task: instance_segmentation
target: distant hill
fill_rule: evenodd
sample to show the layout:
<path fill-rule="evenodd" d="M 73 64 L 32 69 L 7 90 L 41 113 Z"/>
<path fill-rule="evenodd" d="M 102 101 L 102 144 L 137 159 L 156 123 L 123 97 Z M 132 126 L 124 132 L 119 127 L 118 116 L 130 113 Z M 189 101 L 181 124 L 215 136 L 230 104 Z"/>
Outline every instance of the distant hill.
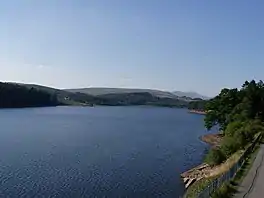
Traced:
<path fill-rule="evenodd" d="M 176 91 L 172 92 L 164 91 L 149 89 L 140 89 L 120 88 L 107 88 L 95 87 L 91 87 L 91 88 L 71 89 L 66 89 L 65 91 L 76 93 L 78 92 L 87 94 L 95 96 L 98 96 L 108 94 L 114 94 L 133 93 L 149 93 L 153 95 L 154 96 L 162 98 L 168 98 L 179 99 L 183 100 L 190 101 L 194 99 L 201 99 L 205 100 L 210 99 L 209 97 L 201 95 L 197 93 L 193 92 L 186 92 Z"/>
<path fill-rule="evenodd" d="M 171 98 L 179 98 L 174 94 L 169 92 L 157 90 L 147 89 L 138 89 L 120 88 L 107 88 L 94 87 L 90 88 L 74 89 L 66 89 L 65 91 L 77 93 L 78 92 L 87 94 L 95 96 L 103 95 L 108 94 L 112 94 L 137 93 L 149 93 L 153 95 L 154 96 L 164 98 L 162 97 Z"/>
<path fill-rule="evenodd" d="M 176 107 L 180 107 L 180 108 L 188 106 L 189 102 L 185 100 L 175 99 L 176 98 L 160 97 L 154 96 L 154 95 L 148 92 L 136 92 L 134 93 L 118 93 L 112 94 L 114 93 L 109 94 L 105 94 L 97 96 L 99 98 L 103 101 L 102 105 L 115 105 L 113 106 L 121 105 L 125 106 L 130 105 L 148 105 L 157 106 Z"/>
<path fill-rule="evenodd" d="M 156 90 L 144 89 L 133 89 L 99 88 L 95 88 L 67 90 L 62 90 L 54 88 L 39 85 L 31 84 L 18 84 L 21 86 L 25 87 L 29 89 L 34 88 L 34 89 L 46 92 L 52 95 L 56 95 L 58 100 L 60 104 L 69 105 L 101 105 L 118 106 L 141 105 L 165 106 L 170 107 L 187 107 L 189 103 L 187 97 L 180 98 L 176 96 L 169 92 L 165 92 Z"/>
<path fill-rule="evenodd" d="M 206 96 L 205 96 L 195 92 L 188 92 L 174 91 L 175 92 L 171 92 L 175 95 L 181 97 L 186 97 L 194 99 L 200 99 L 198 98 L 205 100 L 207 100 L 211 98 Z"/>
<path fill-rule="evenodd" d="M 52 95 L 56 95 L 58 100 L 61 104 L 68 105 L 82 105 L 88 103 L 88 104 L 92 104 L 96 102 L 97 98 L 96 98 L 93 96 L 87 94 L 77 93 L 68 92 L 63 90 L 58 89 L 44 86 L 33 84 L 22 84 L 20 83 L 19 85 L 23 86 L 29 89 L 32 88 L 36 89 L 37 90 L 44 91 Z M 15 84 L 17 83 L 13 83 L 11 84 Z"/>
<path fill-rule="evenodd" d="M 179 107 L 186 107 L 192 108 L 192 106 L 197 106 L 196 103 L 190 103 L 200 101 L 202 102 L 200 98 L 195 98 L 193 99 L 183 94 L 179 95 L 174 94 L 169 92 L 149 89 L 135 89 L 113 88 L 92 88 L 74 89 L 70 89 L 62 90 L 54 88 L 38 85 L 33 84 L 29 84 L 9 83 L 10 84 L 19 86 L 24 87 L 28 90 L 33 89 L 37 91 L 44 92 L 51 96 L 58 101 L 58 104 L 65 105 L 83 105 L 87 106 L 94 105 L 124 106 L 135 105 L 151 105 L 156 106 Z"/>
<path fill-rule="evenodd" d="M 38 89 L 36 89 L 32 87 L 29 88 L 19 84 L 11 83 L 4 83 L 0 82 L 0 108 L 13 108 L 34 107 L 55 106 L 62 104 L 57 100 L 57 95 Z"/>

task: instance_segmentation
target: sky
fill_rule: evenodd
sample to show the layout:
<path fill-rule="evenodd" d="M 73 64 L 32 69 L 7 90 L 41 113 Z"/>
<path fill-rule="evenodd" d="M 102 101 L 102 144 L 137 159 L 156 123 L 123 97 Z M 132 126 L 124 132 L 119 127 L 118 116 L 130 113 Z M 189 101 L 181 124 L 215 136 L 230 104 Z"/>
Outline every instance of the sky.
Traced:
<path fill-rule="evenodd" d="M 214 96 L 223 88 L 240 87 L 244 81 L 254 79 L 259 80 L 264 78 L 264 1 L 260 0 L 142 0 L 47 0 L 43 1 L 33 0 L 2 0 L 0 4 L 0 81 L 34 83 L 59 88 L 104 87 L 149 88 L 171 91 L 195 91 L 208 96 Z"/>

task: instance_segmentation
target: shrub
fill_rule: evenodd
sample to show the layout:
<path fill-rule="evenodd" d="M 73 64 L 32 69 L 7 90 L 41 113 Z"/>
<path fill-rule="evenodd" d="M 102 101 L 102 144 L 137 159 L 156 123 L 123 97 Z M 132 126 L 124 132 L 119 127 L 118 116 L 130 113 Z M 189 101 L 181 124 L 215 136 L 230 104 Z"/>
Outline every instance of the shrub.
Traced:
<path fill-rule="evenodd" d="M 218 149 L 217 148 L 215 149 L 211 149 L 207 155 L 206 154 L 205 162 L 211 166 L 214 166 L 220 164 L 226 159 L 222 152 Z"/>
<path fill-rule="evenodd" d="M 230 137 L 225 137 L 221 145 L 221 148 L 220 149 L 222 153 L 223 153 L 226 158 L 228 157 L 238 150 L 241 146 L 238 140 L 236 139 L 238 138 Z"/>
<path fill-rule="evenodd" d="M 223 184 L 220 188 L 216 190 L 211 197 L 214 198 L 224 198 L 231 197 L 231 196 L 235 191 L 235 189 L 227 182 Z"/>
<path fill-rule="evenodd" d="M 246 132 L 247 131 L 245 131 L 239 130 L 241 131 L 237 131 L 234 135 L 233 139 L 235 139 L 237 143 L 237 145 L 239 149 L 243 149 L 251 140 L 253 137 L 253 135 L 251 139 L 251 134 Z"/>
<path fill-rule="evenodd" d="M 243 126 L 243 122 L 238 121 L 234 121 L 228 124 L 226 129 L 224 133 L 226 136 L 233 137 L 236 131 L 242 128 Z"/>
<path fill-rule="evenodd" d="M 244 135 L 248 142 L 252 141 L 253 140 L 256 133 L 263 131 L 263 123 L 257 119 L 253 120 L 251 120 L 247 122 L 247 123 L 243 129 Z"/>

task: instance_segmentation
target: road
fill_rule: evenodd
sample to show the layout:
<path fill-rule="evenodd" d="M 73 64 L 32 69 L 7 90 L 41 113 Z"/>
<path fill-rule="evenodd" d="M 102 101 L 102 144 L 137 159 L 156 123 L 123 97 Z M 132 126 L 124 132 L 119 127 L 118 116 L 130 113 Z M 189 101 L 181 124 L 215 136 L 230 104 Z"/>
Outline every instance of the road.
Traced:
<path fill-rule="evenodd" d="M 238 193 L 233 197 L 238 198 L 260 198 L 264 197 L 264 150 L 264 145 L 261 145 L 260 149 L 252 166 L 246 177 L 244 179 L 242 183 L 238 189 Z"/>

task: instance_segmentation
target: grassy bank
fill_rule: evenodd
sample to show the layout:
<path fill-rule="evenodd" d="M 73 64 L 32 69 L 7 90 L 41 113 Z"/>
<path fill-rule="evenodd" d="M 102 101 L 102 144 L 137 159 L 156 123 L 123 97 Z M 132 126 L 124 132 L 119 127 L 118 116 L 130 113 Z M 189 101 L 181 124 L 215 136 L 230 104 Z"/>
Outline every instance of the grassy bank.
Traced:
<path fill-rule="evenodd" d="M 255 141 L 247 146 L 246 149 L 237 151 L 237 152 L 230 156 L 225 162 L 213 167 L 212 168 L 209 175 L 207 177 L 195 182 L 195 183 L 188 188 L 185 195 L 188 198 L 194 198 L 204 190 L 210 185 L 211 185 L 216 178 L 223 177 L 224 174 L 228 174 L 228 170 L 229 172 L 238 162 L 241 158 L 245 160 L 242 167 L 241 167 L 235 175 L 235 177 L 228 182 L 224 183 L 219 189 L 215 191 L 214 196 L 215 197 L 227 197 L 231 195 L 235 192 L 235 189 L 237 185 L 241 183 L 244 177 L 247 173 L 251 166 L 256 156 L 259 146 L 260 142 L 264 141 L 258 139 L 262 137 L 260 132 L 256 137 Z M 253 143 L 256 142 L 256 145 Z M 250 153 L 247 152 L 250 151 Z M 253 149 L 252 151 L 250 150 Z"/>
<path fill-rule="evenodd" d="M 237 191 L 239 186 L 242 182 L 245 176 L 247 175 L 255 160 L 260 147 L 257 143 L 253 151 L 246 159 L 243 165 L 234 178 L 229 182 L 224 183 L 221 188 L 220 188 L 211 196 L 214 198 L 228 198 L 233 196 Z M 262 139 L 261 144 L 263 141 Z"/>
<path fill-rule="evenodd" d="M 257 82 L 253 80 L 251 82 L 247 81 L 239 88 L 228 89 L 226 88 L 222 89 L 220 93 L 215 97 L 207 101 L 204 110 L 206 112 L 204 121 L 206 129 L 210 130 L 213 127 L 218 127 L 223 133 L 223 137 L 218 146 L 209 150 L 205 158 L 204 162 L 211 167 L 199 173 L 195 172 L 195 175 L 190 175 L 189 179 L 198 179 L 187 192 L 188 197 L 193 197 L 192 193 L 197 195 L 200 191 L 204 197 L 210 197 L 213 192 L 220 191 L 227 191 L 229 184 L 223 185 L 224 182 L 230 182 L 237 174 L 238 176 L 242 173 L 237 173 L 250 155 L 251 157 L 255 145 L 259 143 L 261 136 L 260 132 L 264 132 L 264 82 L 262 81 Z M 230 158 L 239 151 L 242 153 L 241 157 L 232 165 Z M 214 142 L 214 136 L 207 136 L 208 142 Z M 214 173 L 219 173 L 217 179 L 211 179 L 218 175 Z M 226 197 L 226 195 L 220 196 L 223 193 L 219 193 L 220 197 Z"/>
<path fill-rule="evenodd" d="M 186 194 L 185 194 L 187 198 L 196 198 L 198 194 L 204 190 L 211 182 L 217 178 L 222 174 L 228 171 L 239 159 L 242 156 L 243 152 L 244 151 L 239 151 L 235 153 L 227 160 L 227 161 L 218 166 L 214 167 L 214 169 L 212 169 L 212 172 L 210 177 L 201 179 L 202 180 L 197 181 L 187 189 Z"/>

